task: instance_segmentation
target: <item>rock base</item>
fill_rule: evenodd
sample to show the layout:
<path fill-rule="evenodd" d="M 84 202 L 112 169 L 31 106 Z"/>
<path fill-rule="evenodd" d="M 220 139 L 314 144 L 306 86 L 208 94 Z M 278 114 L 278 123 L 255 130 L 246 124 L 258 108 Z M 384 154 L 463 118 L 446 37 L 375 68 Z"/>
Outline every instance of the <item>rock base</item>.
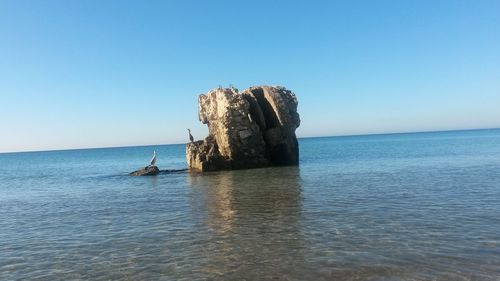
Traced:
<path fill-rule="evenodd" d="M 158 167 L 156 166 L 147 166 L 145 167 L 140 169 L 129 174 L 132 176 L 154 176 L 158 174 L 159 174 L 160 171 Z"/>

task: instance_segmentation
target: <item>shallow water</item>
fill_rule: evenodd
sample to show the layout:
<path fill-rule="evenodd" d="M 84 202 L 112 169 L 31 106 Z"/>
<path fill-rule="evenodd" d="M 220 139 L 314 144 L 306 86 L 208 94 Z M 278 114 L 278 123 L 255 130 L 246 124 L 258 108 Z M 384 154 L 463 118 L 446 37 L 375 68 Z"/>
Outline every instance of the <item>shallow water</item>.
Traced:
<path fill-rule="evenodd" d="M 433 280 L 500 280 L 500 130 L 470 131 L 300 139 L 301 166 L 208 173 L 202 174 L 184 172 L 164 173 L 156 177 L 131 177 L 126 174 L 147 162 L 153 149 L 158 153 L 158 166 L 162 169 L 185 169 L 184 145 L 0 154 L 0 280 L 69 280 L 74 279 L 111 280 Z"/>

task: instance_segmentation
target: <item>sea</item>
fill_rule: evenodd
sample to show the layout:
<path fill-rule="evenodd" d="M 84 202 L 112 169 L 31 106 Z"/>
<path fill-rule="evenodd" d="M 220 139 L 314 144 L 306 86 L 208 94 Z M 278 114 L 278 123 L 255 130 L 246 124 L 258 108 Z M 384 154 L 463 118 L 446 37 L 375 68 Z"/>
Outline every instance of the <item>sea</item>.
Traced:
<path fill-rule="evenodd" d="M 0 280 L 391 280 L 500 280 L 500 129 L 312 138 L 300 138 L 300 165 L 296 167 L 277 167 L 245 170 L 199 173 L 186 171 L 185 145 L 167 145 L 0 154 Z M 157 164 L 162 171 L 157 177 L 132 177 L 127 174 L 148 164 L 154 149 L 157 153 Z"/>

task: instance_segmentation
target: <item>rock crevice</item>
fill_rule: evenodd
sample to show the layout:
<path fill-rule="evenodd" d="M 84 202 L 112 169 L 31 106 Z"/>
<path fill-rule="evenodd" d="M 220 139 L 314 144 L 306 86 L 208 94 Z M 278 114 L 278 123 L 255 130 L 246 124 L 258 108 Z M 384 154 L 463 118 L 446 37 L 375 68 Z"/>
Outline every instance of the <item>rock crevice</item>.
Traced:
<path fill-rule="evenodd" d="M 213 171 L 217 170 L 253 168 L 277 165 L 298 165 L 299 150 L 295 132 L 300 123 L 297 107 L 298 102 L 294 93 L 282 87 L 266 86 L 258 86 L 247 89 L 240 93 L 235 88 L 218 88 L 198 97 L 199 111 L 199 118 L 201 122 L 208 125 L 209 135 L 205 140 L 189 143 L 186 148 L 186 157 L 190 169 L 202 171 Z"/>

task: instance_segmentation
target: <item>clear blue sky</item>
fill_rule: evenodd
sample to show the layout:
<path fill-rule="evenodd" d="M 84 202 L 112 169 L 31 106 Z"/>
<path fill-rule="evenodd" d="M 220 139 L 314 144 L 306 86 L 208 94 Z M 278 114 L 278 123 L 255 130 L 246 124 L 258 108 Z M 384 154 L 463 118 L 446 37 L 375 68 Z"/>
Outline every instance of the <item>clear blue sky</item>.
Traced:
<path fill-rule="evenodd" d="M 103 1 L 46 1 L 0 0 L 0 152 L 187 142 L 186 129 L 191 127 L 196 138 L 203 138 L 208 130 L 197 119 L 197 96 L 217 86 L 233 84 L 240 89 L 259 84 L 283 85 L 297 93 L 302 124 L 297 132 L 299 136 L 318 136 L 500 127 L 500 1 L 237 1 Z"/>

